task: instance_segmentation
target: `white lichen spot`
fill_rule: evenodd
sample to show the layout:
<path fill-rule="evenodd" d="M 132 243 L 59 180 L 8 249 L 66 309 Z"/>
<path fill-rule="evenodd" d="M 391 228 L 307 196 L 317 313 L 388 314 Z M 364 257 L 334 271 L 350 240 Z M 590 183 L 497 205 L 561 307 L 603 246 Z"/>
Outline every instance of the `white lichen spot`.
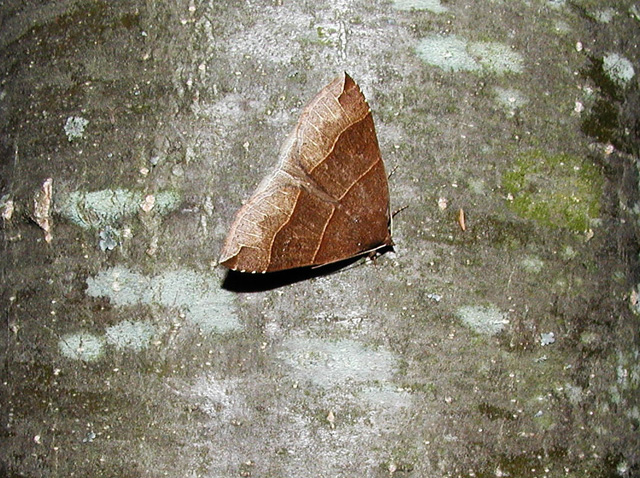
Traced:
<path fill-rule="evenodd" d="M 112 250 L 116 248 L 119 243 L 119 239 L 120 235 L 118 230 L 114 229 L 107 225 L 104 229 L 99 232 L 99 248 L 103 251 Z"/>
<path fill-rule="evenodd" d="M 394 0 L 394 8 L 401 10 L 426 10 L 438 14 L 447 12 L 448 8 L 442 5 L 440 0 Z"/>
<path fill-rule="evenodd" d="M 236 379 L 231 378 L 225 379 L 221 379 L 205 375 L 197 378 L 195 383 L 189 391 L 189 395 L 194 397 L 199 404 L 199 408 L 206 414 L 217 419 L 232 420 L 238 416 L 246 413 L 246 405 L 244 397 L 242 394 L 242 384 Z"/>
<path fill-rule="evenodd" d="M 422 40 L 416 47 L 416 52 L 420 58 L 429 64 L 450 72 L 463 71 L 475 71 L 480 69 L 480 67 L 474 58 L 467 52 L 467 41 L 454 35 L 430 35 Z"/>
<path fill-rule="evenodd" d="M 495 42 L 478 42 L 469 44 L 468 50 L 486 70 L 499 74 L 510 73 L 508 72 L 518 73 L 522 73 L 524 69 L 524 62 L 521 54 L 513 50 L 507 45 Z"/>
<path fill-rule="evenodd" d="M 232 293 L 220 288 L 218 283 L 213 278 L 197 272 L 184 269 L 169 271 L 152 279 L 156 298 L 163 305 L 180 307 L 186 312 L 188 320 L 195 324 L 204 332 L 226 332 L 241 328 L 238 320 Z"/>
<path fill-rule="evenodd" d="M 616 53 L 608 53 L 603 59 L 603 68 L 605 72 L 610 78 L 614 82 L 621 86 L 626 86 L 635 75 L 635 71 L 631 62 L 626 58 Z"/>
<path fill-rule="evenodd" d="M 378 382 L 386 382 L 391 379 L 396 360 L 392 353 L 383 349 L 369 349 L 359 342 L 352 340 L 328 341 L 311 338 L 293 338 L 284 343 L 285 350 L 281 353 L 281 357 L 293 368 L 293 374 L 300 380 L 307 380 L 326 388 L 330 388 L 348 383 L 355 384 L 364 384 Z"/>
<path fill-rule="evenodd" d="M 593 16 L 595 20 L 601 23 L 606 24 L 610 23 L 617 14 L 616 10 L 612 8 L 607 8 L 594 12 Z"/>
<path fill-rule="evenodd" d="M 616 467 L 616 470 L 619 476 L 624 477 L 629 476 L 630 467 L 627 461 L 623 459 L 623 460 L 618 463 Z"/>
<path fill-rule="evenodd" d="M 184 269 L 166 272 L 158 276 L 151 277 L 133 272 L 123 267 L 113 267 L 87 279 L 87 295 L 94 297 L 108 297 L 115 305 L 155 304 L 180 309 L 188 320 L 199 327 L 202 332 L 224 332 L 238 329 L 240 325 L 237 316 L 232 293 L 221 288 L 213 278 L 197 272 Z"/>
<path fill-rule="evenodd" d="M 570 260 L 575 258 L 576 256 L 577 258 L 578 253 L 572 246 L 568 245 L 562 250 L 560 255 L 562 259 L 566 260 Z"/>
<path fill-rule="evenodd" d="M 566 0 L 547 0 L 547 4 L 550 8 L 557 9 L 557 10 L 561 9 L 565 6 L 566 2 Z"/>
<path fill-rule="evenodd" d="M 126 320 L 107 328 L 105 332 L 106 342 L 119 350 L 129 350 L 137 352 L 147 348 L 157 331 L 153 325 L 142 321 L 136 321 L 132 322 Z"/>
<path fill-rule="evenodd" d="M 516 111 L 525 106 L 529 101 L 526 95 L 515 89 L 495 87 L 494 90 L 498 104 L 507 112 L 511 115 L 514 115 Z"/>
<path fill-rule="evenodd" d="M 481 334 L 490 335 L 495 335 L 502 331 L 505 325 L 509 323 L 504 313 L 500 311 L 497 307 L 491 305 L 486 307 L 480 306 L 465 306 L 458 309 L 456 315 L 464 324 L 476 332 Z"/>
<path fill-rule="evenodd" d="M 488 71 L 498 74 L 511 73 L 521 73 L 524 69 L 524 62 L 522 56 L 505 45 L 497 42 L 470 42 L 463 38 L 455 35 L 430 35 L 422 40 L 416 47 L 416 53 L 427 63 L 449 72 L 464 71 Z"/>
<path fill-rule="evenodd" d="M 76 116 L 72 116 L 67 118 L 64 126 L 64 130 L 67 136 L 69 143 L 75 140 L 84 138 L 84 133 L 85 129 L 89 122 L 88 120 L 82 117 Z"/>
<path fill-rule="evenodd" d="M 182 165 L 181 164 L 177 164 L 172 167 L 172 174 L 177 177 L 181 177 L 184 176 L 184 169 Z"/>
<path fill-rule="evenodd" d="M 87 278 L 87 287 L 86 294 L 91 297 L 107 297 L 116 305 L 122 306 L 143 303 L 151 303 L 152 293 L 150 279 L 142 274 L 135 273 L 123 267 L 116 267 L 100 272 L 94 277 Z"/>
<path fill-rule="evenodd" d="M 556 33 L 561 34 L 567 34 L 572 32 L 573 30 L 570 24 L 564 21 L 558 20 L 554 22 L 554 28 Z"/>
<path fill-rule="evenodd" d="M 542 333 L 540 337 L 540 342 L 541 346 L 547 346 L 552 344 L 555 343 L 555 336 L 554 332 L 551 332 L 547 333 Z"/>
<path fill-rule="evenodd" d="M 68 358 L 76 360 L 81 360 L 89 362 L 97 360 L 103 354 L 104 341 L 101 337 L 85 332 L 77 332 L 79 333 L 70 334 L 63 336 L 58 343 L 58 347 L 61 354 Z"/>
<path fill-rule="evenodd" d="M 411 394 L 405 390 L 403 390 L 389 384 L 384 385 L 372 386 L 364 389 L 361 394 L 362 398 L 367 401 L 369 405 L 373 405 L 388 410 L 398 409 L 410 406 L 411 402 Z"/>
<path fill-rule="evenodd" d="M 534 273 L 536 274 L 541 272 L 544 267 L 544 262 L 539 257 L 533 256 L 527 256 L 520 261 L 521 267 L 526 271 L 530 273 Z"/>
<path fill-rule="evenodd" d="M 85 229 L 103 228 L 107 226 L 115 227 L 122 221 L 138 213 L 139 208 L 143 205 L 143 209 L 154 209 L 155 214 L 164 215 L 176 209 L 180 201 L 180 196 L 172 191 L 161 191 L 153 196 L 153 202 L 141 192 L 125 189 L 106 189 L 92 192 L 80 191 L 74 191 L 65 196 L 61 197 L 57 203 L 57 212 L 75 224 Z"/>

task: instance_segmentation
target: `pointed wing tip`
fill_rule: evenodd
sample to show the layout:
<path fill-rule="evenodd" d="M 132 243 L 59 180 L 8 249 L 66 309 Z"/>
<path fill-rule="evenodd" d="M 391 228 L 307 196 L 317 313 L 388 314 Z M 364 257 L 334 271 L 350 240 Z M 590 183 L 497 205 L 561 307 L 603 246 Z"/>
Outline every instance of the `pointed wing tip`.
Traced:
<path fill-rule="evenodd" d="M 339 77 L 334 80 L 331 84 L 341 84 L 341 88 L 340 93 L 336 94 L 340 99 L 344 94 L 348 94 L 354 91 L 357 93 L 357 96 L 361 96 L 363 101 L 366 103 L 366 100 L 363 95 L 359 85 L 353 79 L 347 72 L 343 72 L 343 77 Z"/>
<path fill-rule="evenodd" d="M 343 91 L 351 88 L 354 86 L 358 86 L 357 84 L 349 74 L 345 71 L 344 76 Z"/>

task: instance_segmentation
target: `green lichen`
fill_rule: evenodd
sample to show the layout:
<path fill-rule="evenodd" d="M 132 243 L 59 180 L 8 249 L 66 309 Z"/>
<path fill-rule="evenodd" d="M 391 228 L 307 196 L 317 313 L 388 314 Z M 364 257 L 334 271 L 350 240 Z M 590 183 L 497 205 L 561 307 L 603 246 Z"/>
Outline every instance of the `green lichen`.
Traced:
<path fill-rule="evenodd" d="M 539 151 L 525 153 L 516 158 L 514 167 L 503 175 L 502 184 L 508 195 L 509 207 L 520 216 L 535 221 L 544 226 L 555 228 L 564 228 L 575 231 L 585 231 L 599 215 L 600 199 L 602 184 L 602 178 L 596 167 L 591 163 L 578 157 L 565 154 L 552 155 Z"/>

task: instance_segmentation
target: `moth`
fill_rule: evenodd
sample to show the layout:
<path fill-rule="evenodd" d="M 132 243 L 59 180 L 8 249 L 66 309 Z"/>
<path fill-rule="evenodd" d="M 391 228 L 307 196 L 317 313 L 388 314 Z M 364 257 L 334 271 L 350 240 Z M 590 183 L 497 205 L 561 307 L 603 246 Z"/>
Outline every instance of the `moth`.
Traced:
<path fill-rule="evenodd" d="M 261 182 L 252 196 L 238 211 L 228 233 L 220 255 L 219 264 L 241 272 L 264 273 L 302 267 L 327 265 L 392 246 L 388 180 L 378 143 L 371 111 L 358 84 L 345 72 L 322 89 L 304 109 L 298 122 L 281 149 L 277 168 Z"/>

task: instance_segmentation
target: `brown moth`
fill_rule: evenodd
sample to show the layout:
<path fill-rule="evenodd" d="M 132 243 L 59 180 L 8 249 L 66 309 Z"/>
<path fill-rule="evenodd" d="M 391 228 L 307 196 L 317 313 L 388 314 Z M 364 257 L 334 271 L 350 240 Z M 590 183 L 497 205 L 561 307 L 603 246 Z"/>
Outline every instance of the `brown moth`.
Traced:
<path fill-rule="evenodd" d="M 248 202 L 239 210 L 230 229 L 221 252 L 219 263 L 233 270 L 263 273 L 308 266 L 318 266 L 337 262 L 393 245 L 391 237 L 388 181 L 380 152 L 371 112 L 359 87 L 346 72 L 322 89 L 304 109 L 298 123 L 283 145 L 277 169 L 264 179 Z"/>

